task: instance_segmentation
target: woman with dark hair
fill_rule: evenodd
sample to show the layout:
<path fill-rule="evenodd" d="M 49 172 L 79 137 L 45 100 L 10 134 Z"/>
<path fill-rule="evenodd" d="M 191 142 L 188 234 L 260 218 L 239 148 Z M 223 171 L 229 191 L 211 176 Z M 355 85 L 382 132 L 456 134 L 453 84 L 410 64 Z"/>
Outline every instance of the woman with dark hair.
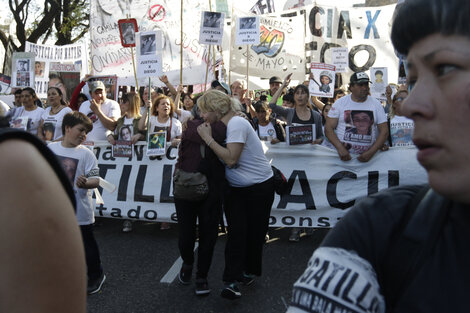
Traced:
<path fill-rule="evenodd" d="M 50 87 L 47 92 L 47 98 L 49 106 L 43 112 L 37 134 L 40 139 L 44 141 L 60 141 L 63 135 L 62 132 L 62 122 L 64 115 L 72 111 L 65 103 L 62 97 L 62 92 L 60 88 L 54 87 Z M 46 134 L 45 128 L 48 130 Z"/>
<path fill-rule="evenodd" d="M 470 122 L 470 24 L 468 20 L 470 9 L 470 0 L 407 0 L 400 7 L 392 27 L 391 36 L 395 49 L 406 57 L 408 69 L 407 80 L 410 93 L 401 106 L 400 112 L 413 120 L 415 125 L 413 139 L 417 149 L 417 159 L 427 172 L 429 186 L 400 186 L 384 190 L 357 202 L 328 234 L 319 248 L 315 250 L 305 271 L 294 285 L 291 307 L 287 312 L 330 312 L 330 306 L 313 306 L 313 299 L 355 312 L 468 312 L 468 287 L 470 283 L 469 265 L 470 211 Z"/>
<path fill-rule="evenodd" d="M 21 97 L 22 107 L 18 107 L 15 111 L 11 118 L 10 123 L 10 127 L 17 128 L 25 130 L 34 135 L 37 135 L 38 128 L 40 124 L 44 110 L 36 105 L 35 100 L 37 97 L 35 90 L 29 87 L 25 87 L 21 93 Z"/>
<path fill-rule="evenodd" d="M 49 88 L 51 87 L 55 87 L 60 89 L 62 93 L 61 95 L 64 102 L 65 103 L 67 103 L 68 99 L 66 84 L 65 83 L 61 76 L 55 73 L 50 73 L 49 76 Z"/>
<path fill-rule="evenodd" d="M 303 84 L 297 85 L 294 89 L 294 108 L 287 108 L 276 105 L 276 102 L 281 92 L 289 83 L 292 74 L 288 74 L 284 80 L 281 86 L 272 98 L 269 105 L 273 113 L 286 119 L 287 126 L 304 125 L 313 125 L 315 132 L 315 137 L 314 144 L 318 144 L 322 142 L 323 138 L 323 127 L 321 114 L 309 107 L 309 91 L 307 86 Z M 293 227 L 289 239 L 290 241 L 295 242 L 299 241 L 302 229 L 297 227 Z"/>

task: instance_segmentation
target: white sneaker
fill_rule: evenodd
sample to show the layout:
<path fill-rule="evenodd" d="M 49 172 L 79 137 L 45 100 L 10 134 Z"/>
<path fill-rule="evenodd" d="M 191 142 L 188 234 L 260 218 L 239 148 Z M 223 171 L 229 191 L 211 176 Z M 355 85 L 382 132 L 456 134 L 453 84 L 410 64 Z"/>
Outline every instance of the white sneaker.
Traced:
<path fill-rule="evenodd" d="M 124 232 L 128 232 L 132 231 L 132 221 L 129 220 L 125 220 L 123 224 L 122 232 L 123 231 Z"/>

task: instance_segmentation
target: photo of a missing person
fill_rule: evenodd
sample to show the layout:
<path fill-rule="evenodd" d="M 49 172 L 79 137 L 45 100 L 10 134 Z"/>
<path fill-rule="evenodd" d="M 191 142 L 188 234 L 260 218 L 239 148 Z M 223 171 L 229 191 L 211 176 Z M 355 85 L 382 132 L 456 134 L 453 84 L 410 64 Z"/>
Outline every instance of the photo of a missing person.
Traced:
<path fill-rule="evenodd" d="M 124 125 L 120 128 L 119 133 L 119 140 L 127 141 L 131 141 L 132 139 L 133 134 L 132 125 Z"/>
<path fill-rule="evenodd" d="M 218 12 L 204 12 L 203 27 L 208 28 L 220 28 L 222 13 Z"/>
<path fill-rule="evenodd" d="M 19 59 L 21 60 L 17 60 L 16 69 L 17 71 L 22 72 L 28 72 L 30 68 L 30 60 L 28 59 Z"/>
<path fill-rule="evenodd" d="M 156 52 L 156 35 L 154 34 L 151 34 L 147 35 L 142 35 L 140 39 L 141 39 L 140 44 L 140 54 L 143 55 L 148 55 L 155 54 Z"/>
<path fill-rule="evenodd" d="M 44 77 L 45 67 L 45 62 L 37 61 L 35 61 L 35 77 L 41 78 Z"/>
<path fill-rule="evenodd" d="M 346 127 L 345 134 L 345 140 L 351 142 L 368 143 L 372 143 L 372 126 L 374 123 L 374 117 L 372 111 L 364 110 L 350 110 L 350 118 L 352 122 L 352 126 Z"/>
<path fill-rule="evenodd" d="M 131 18 L 133 19 L 122 19 L 118 20 L 119 30 L 123 47 L 135 47 L 136 41 L 136 32 L 138 32 L 137 22 L 136 19 Z"/>
<path fill-rule="evenodd" d="M 256 18 L 254 17 L 243 17 L 241 18 L 240 19 L 240 29 L 246 30 L 249 29 L 255 29 L 256 27 Z"/>
<path fill-rule="evenodd" d="M 78 159 L 56 155 L 59 160 L 64 170 L 72 185 L 73 187 L 76 172 L 78 164 Z"/>

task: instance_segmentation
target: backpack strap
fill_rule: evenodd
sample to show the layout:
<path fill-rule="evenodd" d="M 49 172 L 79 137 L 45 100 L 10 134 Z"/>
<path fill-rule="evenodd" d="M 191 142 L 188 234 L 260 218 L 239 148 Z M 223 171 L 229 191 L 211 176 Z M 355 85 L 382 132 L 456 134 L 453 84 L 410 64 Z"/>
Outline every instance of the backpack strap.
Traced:
<path fill-rule="evenodd" d="M 384 263 L 385 267 L 382 275 L 381 284 L 387 303 L 387 312 L 393 312 L 400 300 L 419 272 L 424 262 L 428 259 L 434 248 L 441 233 L 449 212 L 449 200 L 439 195 L 427 186 L 419 191 L 410 202 L 404 216 L 395 230 L 392 236 L 389 244 L 390 248 L 385 256 Z"/>

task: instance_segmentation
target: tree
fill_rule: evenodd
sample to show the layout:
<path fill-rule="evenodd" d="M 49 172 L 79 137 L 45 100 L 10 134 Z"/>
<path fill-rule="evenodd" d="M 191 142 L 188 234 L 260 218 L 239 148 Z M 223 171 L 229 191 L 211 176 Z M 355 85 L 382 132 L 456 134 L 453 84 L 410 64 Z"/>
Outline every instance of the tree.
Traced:
<path fill-rule="evenodd" d="M 89 14 L 88 12 L 89 4 L 88 0 L 45 0 L 40 9 L 36 5 L 38 0 L 9 0 L 9 7 L 14 19 L 16 23 L 16 36 L 20 45 L 14 43 L 13 47 L 15 51 L 24 51 L 26 41 L 34 43 L 44 43 L 54 35 L 56 38 L 55 45 L 61 45 L 74 43 L 85 35 L 89 27 Z M 6 50 L 8 43 L 8 38 L 6 34 L 0 30 L 0 39 Z M 38 17 L 34 16 L 36 13 Z"/>

